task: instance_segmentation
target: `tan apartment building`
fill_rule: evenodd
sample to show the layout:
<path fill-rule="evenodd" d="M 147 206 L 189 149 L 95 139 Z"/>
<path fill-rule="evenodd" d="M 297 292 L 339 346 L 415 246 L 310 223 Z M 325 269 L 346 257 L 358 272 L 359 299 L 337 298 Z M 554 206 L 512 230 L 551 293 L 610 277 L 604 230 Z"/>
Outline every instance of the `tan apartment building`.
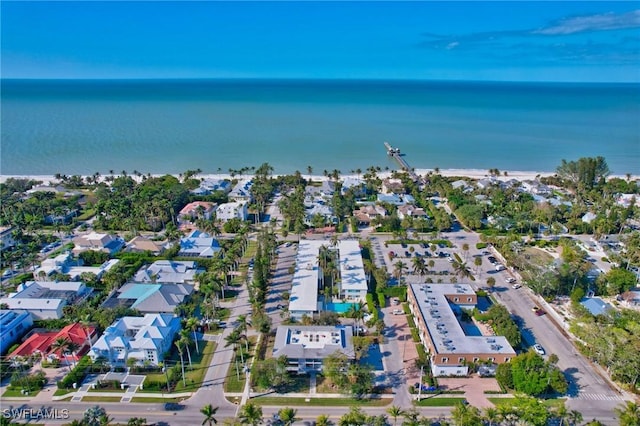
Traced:
<path fill-rule="evenodd" d="M 411 284 L 408 289 L 407 295 L 410 308 L 415 320 L 421 341 L 430 355 L 431 367 L 434 376 L 463 376 L 469 373 L 469 363 L 490 362 L 498 364 L 510 361 L 517 354 L 504 336 L 495 336 L 467 335 L 458 319 L 463 309 L 472 310 L 477 303 L 477 296 L 469 284 Z"/>

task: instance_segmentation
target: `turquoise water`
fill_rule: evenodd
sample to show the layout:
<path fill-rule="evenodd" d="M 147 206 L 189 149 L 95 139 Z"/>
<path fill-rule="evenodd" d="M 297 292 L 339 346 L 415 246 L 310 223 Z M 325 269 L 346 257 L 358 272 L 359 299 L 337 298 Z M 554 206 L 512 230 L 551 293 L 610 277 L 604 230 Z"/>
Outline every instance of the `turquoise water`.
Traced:
<path fill-rule="evenodd" d="M 138 170 L 144 173 L 177 173 L 198 167 L 208 174 L 269 162 L 277 173 L 306 172 L 309 165 L 317 175 L 337 168 L 344 173 L 372 166 L 397 167 L 385 154 L 384 140 L 401 148 L 412 168 L 457 168 L 535 171 L 553 171 L 563 158 L 570 160 L 585 156 L 603 155 L 614 174 L 640 173 L 640 85 L 455 82 L 332 81 L 266 80 L 30 81 L 2 80 L 0 173 L 5 174 L 89 174 Z"/>
<path fill-rule="evenodd" d="M 326 310 L 331 311 L 342 314 L 343 313 L 347 312 L 355 303 L 330 303 L 326 305 Z"/>

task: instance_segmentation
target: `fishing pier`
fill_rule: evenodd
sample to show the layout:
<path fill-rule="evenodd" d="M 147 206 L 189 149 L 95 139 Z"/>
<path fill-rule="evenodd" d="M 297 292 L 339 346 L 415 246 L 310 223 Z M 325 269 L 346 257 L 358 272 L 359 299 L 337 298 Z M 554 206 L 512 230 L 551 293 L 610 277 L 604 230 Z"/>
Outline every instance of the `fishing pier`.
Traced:
<path fill-rule="evenodd" d="M 387 154 L 396 160 L 402 170 L 406 171 L 410 175 L 413 180 L 417 180 L 419 178 L 403 157 L 399 148 L 395 148 L 391 146 L 388 142 L 384 142 L 384 145 L 387 151 Z"/>

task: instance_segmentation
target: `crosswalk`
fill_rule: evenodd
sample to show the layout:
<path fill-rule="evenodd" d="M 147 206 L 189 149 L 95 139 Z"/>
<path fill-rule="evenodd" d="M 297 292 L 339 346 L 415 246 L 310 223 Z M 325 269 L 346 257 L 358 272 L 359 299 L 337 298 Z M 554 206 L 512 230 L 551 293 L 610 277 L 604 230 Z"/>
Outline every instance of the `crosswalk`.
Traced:
<path fill-rule="evenodd" d="M 580 393 L 578 397 L 576 399 L 592 400 L 611 401 L 622 401 L 623 399 L 621 396 L 613 394 L 607 394 L 587 393 Z"/>

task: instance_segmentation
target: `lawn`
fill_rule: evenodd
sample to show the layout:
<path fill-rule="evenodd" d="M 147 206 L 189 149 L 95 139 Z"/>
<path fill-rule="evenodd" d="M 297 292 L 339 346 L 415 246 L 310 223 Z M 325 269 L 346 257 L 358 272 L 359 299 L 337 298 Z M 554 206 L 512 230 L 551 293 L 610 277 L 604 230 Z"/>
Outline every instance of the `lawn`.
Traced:
<path fill-rule="evenodd" d="M 227 372 L 227 379 L 225 382 L 225 392 L 241 392 L 244 390 L 245 380 L 245 376 L 243 369 L 242 359 L 239 352 L 235 350 L 235 357 L 232 361 Z M 253 336 L 249 338 L 249 352 L 246 353 L 244 345 L 241 345 L 245 363 L 249 365 L 253 356 L 255 344 L 256 344 L 257 337 Z"/>
<path fill-rule="evenodd" d="M 186 387 L 183 383 L 183 380 L 179 380 L 172 392 L 196 391 L 201 386 L 205 374 L 215 351 L 216 346 L 215 342 L 199 341 L 200 354 L 196 352 L 195 347 L 191 347 L 191 352 L 192 368 L 189 367 L 188 356 L 184 353 Z M 151 382 L 158 382 L 163 384 L 160 389 L 143 389 L 140 391 L 151 393 L 163 393 L 167 391 L 166 382 L 166 373 L 150 373 L 146 375 L 146 381 Z M 173 348 L 170 357 L 165 361 L 167 365 L 180 364 L 180 358 L 175 348 Z"/>
<path fill-rule="evenodd" d="M 74 393 L 77 391 L 74 389 L 58 389 L 54 392 L 54 396 L 61 396 L 69 394 L 69 395 Z"/>
<path fill-rule="evenodd" d="M 359 400 L 347 397 L 341 398 L 309 398 L 309 401 L 305 398 L 273 397 L 264 396 L 253 398 L 250 401 L 258 405 L 295 406 L 362 406 L 366 407 L 371 406 L 385 406 L 391 404 L 393 400 L 392 398 L 378 399 L 367 399 Z"/>
<path fill-rule="evenodd" d="M 121 396 L 116 397 L 94 396 L 86 396 L 82 398 L 82 402 L 98 402 L 102 403 L 111 402 L 120 402 L 122 398 Z"/>
<path fill-rule="evenodd" d="M 465 400 L 465 398 L 449 397 L 443 397 L 445 398 L 437 397 L 433 397 L 424 399 L 420 401 L 416 401 L 415 405 L 423 407 L 429 406 L 436 407 L 448 407 L 453 406 Z"/>
<path fill-rule="evenodd" d="M 185 355 L 185 365 L 186 387 L 182 379 L 176 385 L 174 392 L 197 391 L 202 384 L 204 376 L 207 370 L 214 353 L 216 345 L 215 342 L 211 342 L 199 341 L 200 351 L 199 355 L 193 348 L 191 353 L 192 365 L 191 369 L 188 366 L 188 361 Z M 179 362 L 179 355 L 177 358 L 177 362 Z"/>
<path fill-rule="evenodd" d="M 2 397 L 33 397 L 39 393 L 41 389 L 29 391 L 31 392 L 27 395 L 22 394 L 21 389 L 14 389 L 8 388 L 2 395 Z"/>
<path fill-rule="evenodd" d="M 563 398 L 559 398 L 557 399 L 550 399 L 542 400 L 542 403 L 552 409 L 555 409 L 564 405 L 567 399 Z M 486 398 L 491 402 L 496 406 L 507 405 L 517 398 L 509 397 L 504 398 Z"/>

